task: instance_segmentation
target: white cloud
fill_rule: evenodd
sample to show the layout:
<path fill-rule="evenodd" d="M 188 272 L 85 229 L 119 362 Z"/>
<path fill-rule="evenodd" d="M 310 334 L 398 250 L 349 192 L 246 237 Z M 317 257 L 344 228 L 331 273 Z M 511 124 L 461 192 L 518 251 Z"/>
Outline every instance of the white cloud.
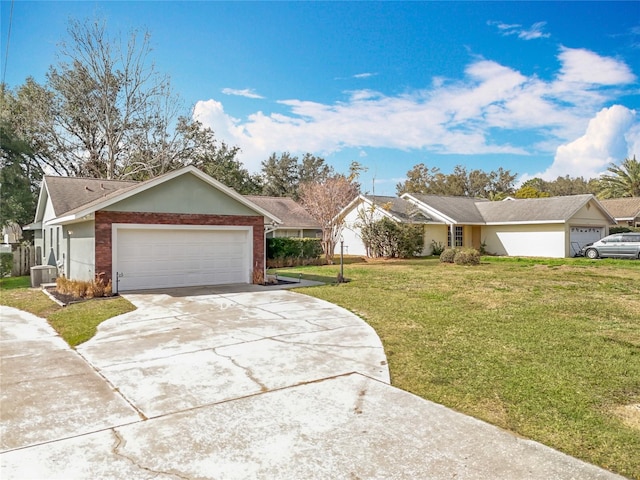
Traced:
<path fill-rule="evenodd" d="M 258 94 L 252 89 L 241 89 L 223 88 L 222 93 L 226 95 L 240 96 L 248 98 L 257 99 L 263 99 L 264 97 Z"/>
<path fill-rule="evenodd" d="M 584 134 L 571 142 L 560 145 L 557 149 L 553 164 L 544 172 L 533 175 L 548 180 L 553 180 L 560 176 L 569 175 L 573 177 L 580 176 L 587 178 L 593 178 L 604 172 L 610 163 L 618 163 L 626 157 L 632 155 L 631 151 L 640 145 L 640 123 L 636 123 L 636 112 L 620 105 L 614 105 L 609 108 L 603 108 L 590 120 Z"/>
<path fill-rule="evenodd" d="M 366 73 L 362 73 L 353 75 L 353 78 L 358 79 L 368 78 L 373 76 L 377 75 L 376 73 L 364 72 Z"/>
<path fill-rule="evenodd" d="M 591 51 L 584 49 L 574 49 L 562 47 L 559 58 L 562 63 L 562 69 L 559 77 L 562 82 L 574 84 L 577 83 L 586 84 L 615 85 L 628 84 L 633 82 L 637 79 L 629 67 L 624 62 L 608 57 L 603 57 Z"/>
<path fill-rule="evenodd" d="M 597 131 L 605 125 L 618 132 L 622 131 L 619 122 L 623 116 L 620 106 L 606 110 L 607 114 L 594 115 L 607 104 L 612 102 L 635 77 L 624 62 L 588 51 L 563 47 L 558 55 L 561 66 L 555 78 L 546 81 L 536 76 L 527 76 L 518 71 L 490 60 L 474 59 L 465 70 L 465 78 L 455 81 L 439 77 L 427 88 L 392 96 L 366 89 L 347 92 L 341 101 L 326 103 L 297 99 L 280 100 L 281 112 L 256 112 L 243 119 L 233 118 L 225 112 L 222 103 L 212 100 L 197 102 L 193 115 L 213 129 L 219 138 L 242 149 L 240 158 L 250 170 L 259 170 L 260 162 L 274 152 L 288 151 L 294 154 L 309 152 L 326 156 L 346 148 L 391 148 L 405 150 L 425 150 L 437 153 L 477 155 L 482 154 L 512 154 L 519 155 L 551 153 L 562 143 L 550 172 L 561 171 L 574 175 L 588 175 L 570 164 L 577 150 L 594 150 Z M 531 140 L 513 144 L 505 140 L 501 133 L 506 131 Z M 598 168 L 603 156 L 595 154 L 586 158 L 599 159 L 592 165 L 581 162 L 581 168 Z M 638 130 L 629 130 L 637 141 Z M 596 127 L 588 127 L 590 120 Z"/>
<path fill-rule="evenodd" d="M 551 34 L 543 32 L 546 22 L 536 22 L 530 28 L 525 28 L 519 24 L 506 24 L 502 22 L 490 21 L 487 24 L 496 26 L 503 36 L 517 35 L 519 39 L 530 40 L 541 38 L 549 38 Z"/>

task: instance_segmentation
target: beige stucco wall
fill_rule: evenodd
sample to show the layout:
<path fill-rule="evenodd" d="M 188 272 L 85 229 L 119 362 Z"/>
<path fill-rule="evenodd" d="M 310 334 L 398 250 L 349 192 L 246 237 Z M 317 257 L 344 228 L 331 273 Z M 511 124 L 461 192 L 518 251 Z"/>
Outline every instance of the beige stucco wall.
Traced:
<path fill-rule="evenodd" d="M 424 238 L 425 248 L 422 254 L 426 256 L 432 254 L 432 242 L 438 243 L 444 247 L 448 246 L 447 245 L 447 232 L 449 227 L 446 225 L 439 225 L 429 224 L 425 226 L 425 236 Z"/>
<path fill-rule="evenodd" d="M 571 218 L 568 223 L 569 225 L 584 226 L 604 226 L 608 224 L 608 222 L 602 213 L 597 207 L 593 201 L 590 201 L 584 206 L 573 216 Z"/>
<path fill-rule="evenodd" d="M 256 212 L 195 176 L 190 174 L 179 176 L 105 208 L 106 211 L 172 213 L 239 215 L 255 215 Z"/>

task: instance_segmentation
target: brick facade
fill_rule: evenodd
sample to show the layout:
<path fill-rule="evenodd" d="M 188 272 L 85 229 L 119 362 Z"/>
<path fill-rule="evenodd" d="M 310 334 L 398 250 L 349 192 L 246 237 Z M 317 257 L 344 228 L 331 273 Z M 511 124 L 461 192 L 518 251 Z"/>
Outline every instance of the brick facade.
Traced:
<path fill-rule="evenodd" d="M 153 213 L 145 212 L 126 212 L 96 211 L 95 216 L 95 267 L 97 274 L 104 272 L 105 282 L 112 278 L 112 223 L 172 225 L 248 226 L 253 227 L 253 283 L 264 283 L 264 222 L 262 216 L 213 215 L 188 214 Z"/>

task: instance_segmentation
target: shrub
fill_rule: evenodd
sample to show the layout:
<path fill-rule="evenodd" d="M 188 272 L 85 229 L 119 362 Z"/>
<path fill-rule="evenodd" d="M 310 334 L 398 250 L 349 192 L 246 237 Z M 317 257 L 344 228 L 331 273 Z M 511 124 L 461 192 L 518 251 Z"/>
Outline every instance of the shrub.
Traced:
<path fill-rule="evenodd" d="M 614 226 L 610 227 L 609 232 L 609 234 L 623 233 L 634 232 L 640 232 L 640 228 L 638 227 L 625 226 L 617 225 L 619 226 Z"/>
<path fill-rule="evenodd" d="M 431 242 L 431 254 L 434 256 L 439 256 L 444 252 L 445 248 L 445 247 L 441 242 L 437 242 L 433 239 Z"/>
<path fill-rule="evenodd" d="M 480 265 L 480 254 L 477 250 L 473 249 L 464 249 L 457 252 L 454 257 L 454 263 L 457 265 Z"/>
<path fill-rule="evenodd" d="M 11 275 L 12 270 L 13 266 L 13 254 L 8 252 L 0 253 L 0 278 Z"/>
<path fill-rule="evenodd" d="M 286 266 L 306 265 L 316 263 L 323 253 L 321 240 L 313 238 L 290 238 L 285 237 L 281 238 L 267 238 L 267 259 L 269 265 L 281 267 Z"/>
<path fill-rule="evenodd" d="M 59 293 L 64 295 L 68 295 L 72 294 L 72 290 L 71 283 L 67 278 L 63 276 L 60 276 L 56 278 L 56 289 Z"/>
<path fill-rule="evenodd" d="M 108 297 L 113 295 L 111 279 L 105 286 L 103 275 L 105 274 L 96 275 L 96 279 L 92 281 L 86 281 L 70 280 L 63 276 L 58 277 L 56 280 L 56 288 L 57 292 L 63 295 L 69 295 L 75 298 L 80 299 L 84 298 L 88 299 L 95 298 Z"/>
<path fill-rule="evenodd" d="M 362 226 L 361 231 L 363 241 L 370 257 L 393 257 L 406 258 L 417 255 L 422 252 L 424 245 L 423 226 L 416 224 L 401 224 L 393 221 L 387 218 L 382 218 L 381 220 L 369 223 Z"/>
<path fill-rule="evenodd" d="M 85 281 L 72 281 L 72 293 L 74 297 L 79 298 L 86 298 L 89 287 L 89 282 Z"/>
<path fill-rule="evenodd" d="M 440 255 L 440 262 L 443 263 L 454 263 L 454 259 L 458 250 L 459 249 L 451 248 L 445 248 L 441 254 Z"/>

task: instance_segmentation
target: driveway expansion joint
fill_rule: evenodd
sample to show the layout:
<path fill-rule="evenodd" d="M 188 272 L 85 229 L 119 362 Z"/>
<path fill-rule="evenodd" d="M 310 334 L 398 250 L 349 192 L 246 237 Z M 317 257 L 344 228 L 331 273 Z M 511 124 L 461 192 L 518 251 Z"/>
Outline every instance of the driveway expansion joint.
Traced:
<path fill-rule="evenodd" d="M 126 404 L 132 408 L 143 421 L 149 419 L 128 397 L 123 394 L 119 388 L 115 385 L 102 373 L 100 369 L 93 365 L 83 354 L 76 350 L 74 350 L 79 357 L 99 376 L 100 376 L 116 395 L 118 395 Z"/>

